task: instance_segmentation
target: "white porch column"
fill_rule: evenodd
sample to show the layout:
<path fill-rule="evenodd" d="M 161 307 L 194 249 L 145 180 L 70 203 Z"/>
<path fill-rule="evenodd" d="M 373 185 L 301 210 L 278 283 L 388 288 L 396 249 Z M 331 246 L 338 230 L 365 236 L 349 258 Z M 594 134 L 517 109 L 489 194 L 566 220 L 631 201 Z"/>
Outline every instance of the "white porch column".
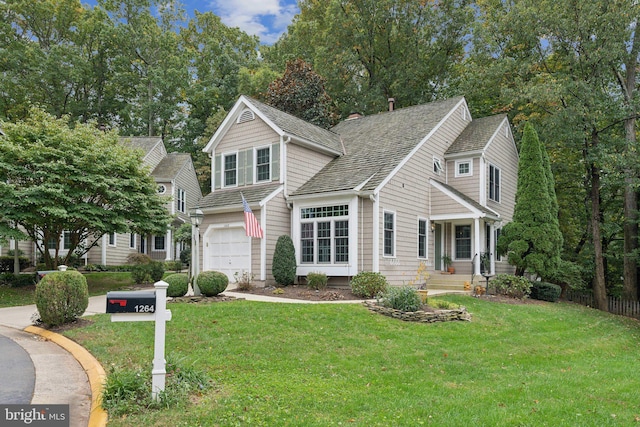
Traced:
<path fill-rule="evenodd" d="M 170 227 L 167 229 L 166 238 L 165 248 L 166 250 L 166 255 L 165 260 L 168 261 L 172 260 L 172 251 L 173 247 L 172 238 L 172 231 Z"/>
<path fill-rule="evenodd" d="M 495 275 L 495 264 L 496 254 L 497 248 L 496 250 L 495 231 L 495 222 L 491 222 L 493 223 L 490 223 L 490 248 L 491 252 L 490 259 L 490 273 L 491 275 Z"/>
<path fill-rule="evenodd" d="M 476 275 L 480 274 L 480 251 L 481 253 L 480 246 L 480 222 L 479 218 L 474 218 L 474 252 L 477 256 L 474 257 L 475 260 L 474 265 L 474 274 Z"/>

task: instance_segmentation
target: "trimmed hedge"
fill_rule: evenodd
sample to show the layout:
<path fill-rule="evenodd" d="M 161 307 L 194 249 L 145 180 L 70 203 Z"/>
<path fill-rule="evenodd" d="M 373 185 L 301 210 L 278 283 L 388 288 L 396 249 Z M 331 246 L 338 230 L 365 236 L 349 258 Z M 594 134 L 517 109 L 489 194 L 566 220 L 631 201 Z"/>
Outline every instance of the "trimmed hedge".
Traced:
<path fill-rule="evenodd" d="M 0 272 L 13 273 L 14 269 L 14 256 L 0 256 Z M 30 263 L 29 258 L 20 256 L 19 259 L 20 271 L 28 267 L 29 267 Z"/>
<path fill-rule="evenodd" d="M 352 278 L 350 285 L 352 291 L 354 295 L 364 298 L 373 298 L 387 289 L 388 283 L 385 277 L 381 273 L 375 272 L 361 272 Z"/>
<path fill-rule="evenodd" d="M 319 273 L 311 272 L 306 276 L 307 284 L 311 289 L 318 290 L 323 290 L 327 288 L 328 278 L 325 273 Z"/>
<path fill-rule="evenodd" d="M 24 287 L 34 285 L 37 283 L 37 277 L 35 273 L 14 275 L 13 273 L 0 273 L 0 285 L 4 285 L 16 288 L 20 287 Z"/>
<path fill-rule="evenodd" d="M 36 286 L 35 297 L 37 308 L 42 322 L 51 326 L 56 326 L 71 322 L 83 314 L 87 307 L 89 298 L 86 278 L 80 273 L 76 271 L 70 270 L 49 273 L 43 277 Z"/>
<path fill-rule="evenodd" d="M 544 282 L 533 282 L 531 289 L 531 298 L 539 300 L 547 301 L 552 302 L 557 302 L 561 294 L 562 290 L 560 286 L 555 284 Z"/>
<path fill-rule="evenodd" d="M 277 241 L 274 252 L 272 264 L 272 273 L 277 284 L 284 286 L 288 286 L 294 284 L 296 277 L 296 271 L 297 265 L 295 255 L 295 250 L 293 242 L 290 236 L 286 235 L 280 235 Z"/>
<path fill-rule="evenodd" d="M 166 276 L 163 280 L 169 284 L 167 291 L 167 296 L 172 297 L 182 297 L 187 293 L 188 289 L 189 282 L 189 278 L 188 274 L 182 273 L 176 273 Z"/>
<path fill-rule="evenodd" d="M 203 295 L 210 297 L 211 296 L 215 296 L 223 292 L 227 287 L 229 282 L 228 278 L 224 273 L 216 271 L 206 271 L 201 273 L 197 277 L 197 285 Z"/>

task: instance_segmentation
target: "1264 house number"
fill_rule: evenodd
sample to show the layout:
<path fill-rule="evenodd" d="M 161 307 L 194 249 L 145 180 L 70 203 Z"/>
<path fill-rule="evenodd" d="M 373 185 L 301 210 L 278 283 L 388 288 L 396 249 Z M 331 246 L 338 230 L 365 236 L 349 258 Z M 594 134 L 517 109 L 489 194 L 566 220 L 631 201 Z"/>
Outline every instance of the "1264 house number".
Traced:
<path fill-rule="evenodd" d="M 135 313 L 154 313 L 155 311 L 155 305 L 138 305 L 134 306 Z"/>

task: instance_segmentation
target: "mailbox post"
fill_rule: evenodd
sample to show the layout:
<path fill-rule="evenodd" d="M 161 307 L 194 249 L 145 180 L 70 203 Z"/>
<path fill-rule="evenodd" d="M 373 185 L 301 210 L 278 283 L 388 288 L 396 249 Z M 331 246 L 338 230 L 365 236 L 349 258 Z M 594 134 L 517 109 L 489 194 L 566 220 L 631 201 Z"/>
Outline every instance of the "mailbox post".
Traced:
<path fill-rule="evenodd" d="M 169 285 L 162 280 L 154 284 L 155 291 L 115 291 L 107 293 L 107 313 L 111 313 L 111 322 L 134 321 L 155 321 L 154 355 L 152 373 L 152 398 L 157 401 L 160 393 L 164 391 L 166 374 L 165 345 L 166 322 L 171 320 L 171 311 L 166 309 L 166 292 Z"/>

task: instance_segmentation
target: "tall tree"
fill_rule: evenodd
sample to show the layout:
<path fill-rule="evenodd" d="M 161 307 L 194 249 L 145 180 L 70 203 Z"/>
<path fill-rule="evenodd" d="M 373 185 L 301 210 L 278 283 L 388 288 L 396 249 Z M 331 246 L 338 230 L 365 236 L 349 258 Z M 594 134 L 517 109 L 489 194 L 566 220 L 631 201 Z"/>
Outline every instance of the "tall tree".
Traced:
<path fill-rule="evenodd" d="M 66 118 L 58 119 L 34 107 L 26 120 L 15 123 L 2 123 L 5 135 L 0 137 L 0 236 L 19 230 L 34 242 L 49 268 L 56 268 L 62 240 L 68 251 L 64 263 L 74 254 L 81 255 L 97 244 L 103 234 L 129 232 L 139 234 L 164 233 L 170 221 L 165 205 L 166 200 L 157 195 L 157 186 L 143 164 L 140 153 L 132 151 L 119 144 L 117 135 L 113 132 L 105 133 L 98 130 L 94 123 L 70 125 Z"/>
<path fill-rule="evenodd" d="M 508 255 L 509 263 L 516 266 L 516 275 L 522 275 L 527 271 L 541 276 L 550 275 L 558 267 L 562 245 L 562 236 L 558 227 L 557 214 L 557 206 L 554 202 L 555 194 L 553 183 L 548 181 L 549 174 L 545 167 L 545 156 L 536 132 L 531 124 L 526 124 L 524 130 L 520 152 L 516 198 L 513 221 L 504 226 L 498 242 L 498 250 Z"/>

